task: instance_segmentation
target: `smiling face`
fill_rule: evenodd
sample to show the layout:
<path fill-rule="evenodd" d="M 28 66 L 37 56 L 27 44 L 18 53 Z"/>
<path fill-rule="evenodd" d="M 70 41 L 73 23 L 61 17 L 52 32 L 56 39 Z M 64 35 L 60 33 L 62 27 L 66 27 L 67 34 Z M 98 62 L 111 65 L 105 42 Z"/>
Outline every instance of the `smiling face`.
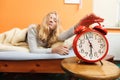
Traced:
<path fill-rule="evenodd" d="M 57 18 L 56 14 L 52 14 L 54 13 L 50 14 L 49 15 L 47 20 L 47 24 L 50 29 L 53 30 L 56 28 L 57 24 Z"/>

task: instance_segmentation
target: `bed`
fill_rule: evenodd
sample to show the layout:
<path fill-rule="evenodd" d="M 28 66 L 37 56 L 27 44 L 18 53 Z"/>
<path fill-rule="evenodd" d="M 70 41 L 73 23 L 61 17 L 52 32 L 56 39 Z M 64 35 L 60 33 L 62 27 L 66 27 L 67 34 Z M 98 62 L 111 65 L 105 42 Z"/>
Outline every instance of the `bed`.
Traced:
<path fill-rule="evenodd" d="M 6 52 L 2 51 L 0 53 L 0 72 L 13 72 L 28 73 L 64 73 L 64 72 L 61 68 L 61 60 L 63 60 L 65 58 L 71 57 L 75 57 L 75 55 L 72 49 L 71 49 L 69 53 L 69 55 L 66 55 L 62 56 L 64 55 L 54 54 L 38 54 L 22 52 L 10 51 Z M 110 55 L 109 55 L 105 57 L 106 60 L 113 61 L 113 59 L 114 57 Z"/>
<path fill-rule="evenodd" d="M 63 73 L 63 70 L 61 68 L 61 64 L 60 64 L 62 59 L 70 57 L 74 57 L 75 55 L 72 49 L 71 49 L 69 53 L 69 55 L 65 55 L 53 54 L 41 54 L 29 53 L 25 52 L 11 51 L 1 51 L 0 54 L 0 72 L 23 72 L 21 73 L 25 72 L 30 73 L 28 72 L 35 73 Z"/>
<path fill-rule="evenodd" d="M 34 73 L 64 73 L 64 72 L 61 68 L 61 60 L 65 59 L 63 58 L 74 57 L 75 55 L 72 49 L 71 49 L 69 53 L 69 55 L 66 55 L 62 56 L 64 55 L 54 54 L 37 54 L 26 52 L 28 51 L 22 52 L 18 50 L 19 51 L 4 50 L 0 50 L 0 72 L 22 72 L 22 73 L 24 72 L 31 73 L 29 72 Z M 112 56 L 106 56 L 105 60 L 106 59 L 112 61 L 114 57 L 114 60 L 118 60 L 119 62 L 120 58 L 119 53 L 120 43 L 118 43 L 120 38 L 120 33 L 109 33 L 107 36 L 109 43 L 109 50 L 108 55 L 114 55 Z"/>
<path fill-rule="evenodd" d="M 63 72 L 60 66 L 60 63 L 62 59 L 70 57 L 75 56 L 75 55 L 72 50 L 70 50 L 69 55 L 64 55 L 54 54 L 48 53 L 50 54 L 45 54 L 39 53 L 41 54 L 34 53 L 30 53 L 29 51 L 28 44 L 26 42 L 26 38 L 27 28 L 20 30 L 22 29 L 16 28 L 14 28 L 6 32 L 0 34 L 0 72 L 24 72 L 47 73 L 63 73 Z M 70 46 L 72 45 L 72 41 L 71 40 L 75 37 L 73 37 L 69 38 L 70 39 L 63 41 L 65 42 L 58 42 L 52 45 L 51 47 L 53 47 L 57 46 L 61 44 L 66 45 L 70 45 Z"/>

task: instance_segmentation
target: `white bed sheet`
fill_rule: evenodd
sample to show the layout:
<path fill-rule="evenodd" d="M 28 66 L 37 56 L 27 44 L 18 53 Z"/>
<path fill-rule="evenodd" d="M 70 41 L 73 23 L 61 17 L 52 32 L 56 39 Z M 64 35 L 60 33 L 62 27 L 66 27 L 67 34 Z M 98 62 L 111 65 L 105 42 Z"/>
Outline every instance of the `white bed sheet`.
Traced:
<path fill-rule="evenodd" d="M 0 60 L 33 60 L 46 59 L 61 59 L 75 56 L 74 52 L 72 49 L 70 50 L 68 55 L 63 55 L 55 54 L 49 53 L 51 54 L 40 54 L 25 52 L 13 51 L 7 50 L 9 51 L 0 51 Z"/>

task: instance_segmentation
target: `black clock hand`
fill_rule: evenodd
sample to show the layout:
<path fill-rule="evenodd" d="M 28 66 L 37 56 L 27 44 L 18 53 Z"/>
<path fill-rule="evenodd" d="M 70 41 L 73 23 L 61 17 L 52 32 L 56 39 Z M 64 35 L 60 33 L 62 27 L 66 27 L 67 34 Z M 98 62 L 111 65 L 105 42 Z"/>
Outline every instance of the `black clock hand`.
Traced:
<path fill-rule="evenodd" d="M 91 60 L 93 56 L 92 51 L 92 47 L 90 45 L 90 53 L 89 56 Z"/>
<path fill-rule="evenodd" d="M 90 53 L 89 56 L 91 60 L 93 56 L 92 51 L 93 46 L 92 45 L 87 35 L 86 36 L 86 37 L 89 43 L 90 49 Z"/>
<path fill-rule="evenodd" d="M 92 46 L 92 45 L 87 35 L 86 34 L 86 39 L 87 37 L 88 42 L 90 45 L 91 48 Z"/>
<path fill-rule="evenodd" d="M 90 45 L 89 44 L 90 48 L 90 54 L 89 55 L 91 59 L 93 57 L 92 50 L 93 49 L 96 51 L 93 47 L 92 44 L 89 39 L 87 35 L 86 36 L 86 37 L 88 41 L 88 42 Z M 98 57 L 97 53 L 95 51 L 94 56 Z"/>

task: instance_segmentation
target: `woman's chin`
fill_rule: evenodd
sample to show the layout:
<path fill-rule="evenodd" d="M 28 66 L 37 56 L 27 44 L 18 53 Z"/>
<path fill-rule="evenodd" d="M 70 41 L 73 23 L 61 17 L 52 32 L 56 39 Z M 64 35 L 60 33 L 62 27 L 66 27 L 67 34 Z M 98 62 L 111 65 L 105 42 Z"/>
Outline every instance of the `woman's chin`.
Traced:
<path fill-rule="evenodd" d="M 50 30 L 54 30 L 55 29 L 51 26 L 49 26 Z"/>

